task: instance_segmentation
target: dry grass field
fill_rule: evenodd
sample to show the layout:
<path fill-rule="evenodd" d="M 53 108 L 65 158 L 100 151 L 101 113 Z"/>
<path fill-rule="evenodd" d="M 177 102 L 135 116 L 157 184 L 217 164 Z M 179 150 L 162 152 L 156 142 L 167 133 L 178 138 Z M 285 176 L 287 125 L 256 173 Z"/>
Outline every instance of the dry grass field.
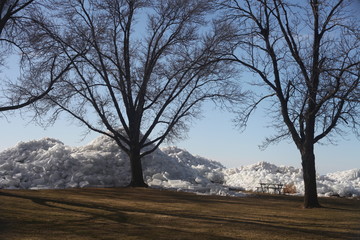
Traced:
<path fill-rule="evenodd" d="M 255 195 L 243 198 L 212 196 L 204 196 L 187 193 L 150 189 L 118 188 L 103 189 L 32 190 L 0 190 L 0 239 L 5 240 L 76 239 L 182 239 L 285 239 L 360 239 L 360 200 L 352 199 L 322 198 L 321 202 L 324 207 L 319 209 L 301 209 L 302 198 L 298 197 L 267 195 Z"/>

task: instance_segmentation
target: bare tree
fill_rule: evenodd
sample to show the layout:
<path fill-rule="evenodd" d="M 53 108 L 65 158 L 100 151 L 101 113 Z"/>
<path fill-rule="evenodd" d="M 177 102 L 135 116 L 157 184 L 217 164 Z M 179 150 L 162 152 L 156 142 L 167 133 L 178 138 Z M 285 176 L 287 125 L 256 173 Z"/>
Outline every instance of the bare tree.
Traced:
<path fill-rule="evenodd" d="M 212 9 L 210 1 L 198 0 L 191 1 L 181 0 L 152 1 L 130 0 L 93 0 L 83 1 L 66 0 L 62 1 L 49 1 L 50 16 L 47 10 L 33 11 L 33 20 L 30 25 L 37 29 L 36 40 L 29 45 L 36 52 L 42 53 L 37 56 L 38 62 L 42 64 L 46 61 L 46 55 L 56 53 L 61 63 L 71 63 L 71 70 L 56 83 L 53 90 L 44 101 L 36 103 L 38 114 L 50 113 L 53 121 L 61 112 L 65 112 L 93 131 L 106 135 L 115 140 L 119 147 L 126 152 L 130 159 L 132 175 L 130 186 L 141 187 L 146 186 L 143 177 L 141 158 L 153 152 L 167 138 L 181 135 L 192 118 L 198 116 L 202 102 L 216 99 L 236 101 L 239 95 L 237 87 L 229 79 L 233 72 L 231 65 L 219 61 L 219 56 L 226 48 L 226 36 L 207 33 L 210 28 L 208 16 Z"/>
<path fill-rule="evenodd" d="M 27 35 L 27 30 L 24 26 L 24 19 L 27 18 L 29 7 L 35 8 L 36 0 L 1 0 L 0 5 L 0 48 L 1 46 L 0 66 L 7 62 L 4 57 L 21 52 L 22 56 L 22 60 L 19 64 L 24 72 L 21 77 L 34 77 L 32 66 L 31 59 L 31 53 L 24 52 L 23 44 L 24 44 Z M 11 82 L 4 83 L 7 90 L 2 91 L 2 99 L 4 100 L 0 107 L 0 112 L 19 109 L 30 105 L 47 95 L 52 90 L 54 82 L 61 77 L 62 74 L 66 72 L 70 65 L 60 70 L 58 68 L 55 72 L 55 66 L 52 67 L 52 80 L 48 81 L 41 79 L 32 78 L 32 82 L 36 82 L 36 85 L 43 84 L 42 88 L 34 88 L 34 84 L 28 85 L 19 85 L 15 79 L 11 79 Z M 49 58 L 49 63 L 54 62 Z M 57 56 L 53 56 L 54 59 Z"/>
<path fill-rule="evenodd" d="M 338 133 L 342 134 L 346 127 L 352 128 L 359 137 L 359 104 L 360 88 L 359 84 L 360 62 L 360 29 L 358 23 L 352 18 L 346 0 L 321 1 L 315 0 L 300 2 L 277 0 L 248 0 L 240 1 L 232 0 L 230 1 L 221 1 L 220 5 L 226 13 L 227 19 L 221 23 L 230 27 L 238 41 L 236 51 L 231 52 L 228 58 L 238 63 L 256 75 L 259 81 L 255 83 L 262 94 L 252 105 L 242 112 L 238 120 L 242 125 L 246 123 L 252 111 L 265 99 L 272 99 L 272 104 L 269 109 L 276 120 L 274 125 L 279 134 L 266 139 L 265 145 L 291 137 L 300 152 L 302 164 L 305 189 L 304 208 L 320 207 L 317 196 L 314 145 L 323 140 L 331 140 L 334 135 Z"/>
<path fill-rule="evenodd" d="M 4 30 L 6 25 L 11 25 L 15 24 L 16 19 L 18 16 L 17 14 L 28 6 L 36 0 L 2 0 L 0 3 L 0 36 L 1 36 Z"/>

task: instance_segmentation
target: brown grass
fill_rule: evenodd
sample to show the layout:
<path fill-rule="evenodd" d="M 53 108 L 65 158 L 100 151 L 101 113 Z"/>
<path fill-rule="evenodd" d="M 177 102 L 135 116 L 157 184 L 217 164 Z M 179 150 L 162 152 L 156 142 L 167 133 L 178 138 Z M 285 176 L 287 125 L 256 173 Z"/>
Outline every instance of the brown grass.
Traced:
<path fill-rule="evenodd" d="M 360 200 L 344 199 L 326 198 L 320 200 L 325 208 L 315 209 L 301 209 L 302 198 L 296 197 L 268 195 L 261 194 L 250 197 L 242 198 L 211 196 L 201 196 L 193 194 L 149 189 L 141 189 L 122 188 L 118 189 L 80 189 L 31 191 L 27 190 L 0 190 L 0 240 L 22 239 L 20 240 L 58 239 L 152 239 L 301 239 L 360 239 Z"/>

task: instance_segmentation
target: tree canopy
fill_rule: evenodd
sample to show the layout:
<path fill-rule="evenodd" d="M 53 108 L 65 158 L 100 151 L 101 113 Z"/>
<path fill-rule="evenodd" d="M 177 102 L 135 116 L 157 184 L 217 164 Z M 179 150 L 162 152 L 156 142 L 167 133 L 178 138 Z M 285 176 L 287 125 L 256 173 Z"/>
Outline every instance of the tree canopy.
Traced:
<path fill-rule="evenodd" d="M 34 77 L 32 83 L 28 81 L 26 86 L 21 82 L 21 78 L 28 78 L 31 74 L 32 64 L 32 60 L 31 52 L 27 52 L 26 47 L 28 43 L 27 37 L 29 34 L 26 24 L 29 16 L 30 8 L 35 9 L 41 7 L 36 0 L 2 0 L 0 4 L 0 71 L 9 63 L 7 58 L 10 56 L 15 56 L 20 55 L 19 65 L 19 69 L 21 69 L 19 78 L 16 74 L 12 74 L 11 79 L 1 79 L 2 90 L 1 95 L 0 112 L 15 110 L 28 106 L 41 99 L 45 96 L 52 90 L 54 82 L 67 70 L 68 66 L 57 72 L 52 71 L 52 80 L 38 81 Z"/>
<path fill-rule="evenodd" d="M 246 108 L 241 110 L 239 117 L 240 124 L 246 124 L 251 113 L 264 99 L 271 99 L 272 104 L 269 110 L 275 120 L 273 124 L 278 134 L 267 139 L 267 144 L 290 137 L 300 151 L 304 175 L 305 189 L 304 207 L 315 207 L 319 206 L 317 199 L 314 146 L 318 142 L 341 132 L 348 127 L 358 133 L 360 121 L 359 116 L 360 105 L 359 101 L 360 91 L 360 43 L 359 39 L 360 29 L 358 24 L 350 15 L 347 1 L 342 0 L 324 1 L 311 0 L 306 2 L 298 2 L 278 0 L 267 0 L 255 1 L 251 0 L 239 1 L 234 0 L 220 2 L 220 7 L 226 11 L 226 17 L 221 24 L 229 26 L 238 40 L 236 49 L 227 56 L 256 75 L 258 80 L 254 83 L 258 88 L 263 87 L 259 98 Z"/>
<path fill-rule="evenodd" d="M 52 69 L 64 69 L 69 65 L 68 71 L 54 84 L 54 88 L 43 101 L 36 103 L 36 110 L 40 117 L 50 112 L 51 120 L 55 120 L 60 113 L 65 112 L 93 131 L 106 135 L 114 139 L 129 156 L 133 172 L 132 186 L 144 186 L 140 158 L 152 152 L 167 138 L 181 136 L 191 119 L 199 115 L 201 103 L 209 100 L 238 101 L 242 96 L 236 83 L 231 81 L 234 71 L 231 65 L 219 60 L 222 53 L 227 47 L 227 36 L 213 32 L 209 17 L 213 9 L 211 2 L 202 0 L 190 1 L 177 0 L 163 1 L 99 1 L 95 0 L 81 1 L 64 1 L 49 1 L 40 9 L 34 9 L 28 27 L 33 35 L 32 40 L 28 47 L 34 54 L 37 64 L 32 69 L 35 77 L 42 76 L 53 78 Z"/>

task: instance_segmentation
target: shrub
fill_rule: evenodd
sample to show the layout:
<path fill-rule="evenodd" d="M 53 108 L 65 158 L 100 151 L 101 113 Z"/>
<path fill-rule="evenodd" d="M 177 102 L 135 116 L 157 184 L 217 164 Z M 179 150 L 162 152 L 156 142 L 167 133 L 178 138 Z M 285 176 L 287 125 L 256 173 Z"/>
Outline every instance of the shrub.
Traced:
<path fill-rule="evenodd" d="M 296 189 L 296 185 L 295 187 L 294 183 L 289 183 L 291 184 L 286 184 L 283 189 L 284 194 L 293 194 L 297 193 Z"/>

